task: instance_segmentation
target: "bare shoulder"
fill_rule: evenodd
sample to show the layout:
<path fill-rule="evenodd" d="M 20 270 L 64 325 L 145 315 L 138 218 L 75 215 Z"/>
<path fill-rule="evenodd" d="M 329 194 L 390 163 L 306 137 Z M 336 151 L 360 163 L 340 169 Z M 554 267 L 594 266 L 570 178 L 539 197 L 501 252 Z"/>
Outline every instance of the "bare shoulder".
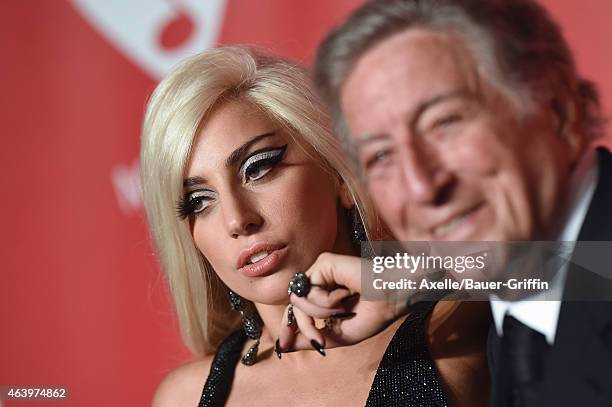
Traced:
<path fill-rule="evenodd" d="M 214 355 L 210 355 L 198 360 L 187 363 L 170 372 L 162 381 L 159 385 L 154 395 L 152 405 L 154 407 L 179 406 L 197 406 L 201 396 L 204 384 L 208 375 Z"/>

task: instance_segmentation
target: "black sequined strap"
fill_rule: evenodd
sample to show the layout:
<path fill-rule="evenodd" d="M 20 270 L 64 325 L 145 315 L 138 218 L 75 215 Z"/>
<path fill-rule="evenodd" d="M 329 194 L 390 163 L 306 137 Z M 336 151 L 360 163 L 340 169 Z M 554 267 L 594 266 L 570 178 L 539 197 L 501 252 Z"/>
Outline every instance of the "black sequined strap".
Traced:
<path fill-rule="evenodd" d="M 366 407 L 392 407 L 399 406 L 432 407 L 448 406 L 449 404 L 445 396 L 427 345 L 425 326 L 426 318 L 435 306 L 435 302 L 423 302 L 414 305 L 411 313 L 395 333 L 379 365 L 366 403 Z"/>
<path fill-rule="evenodd" d="M 247 338 L 243 329 L 236 331 L 224 339 L 215 355 L 211 365 L 209 375 L 204 386 L 201 398 L 198 407 L 215 407 L 224 405 L 229 395 L 233 380 L 236 367 L 240 358 L 242 349 Z"/>

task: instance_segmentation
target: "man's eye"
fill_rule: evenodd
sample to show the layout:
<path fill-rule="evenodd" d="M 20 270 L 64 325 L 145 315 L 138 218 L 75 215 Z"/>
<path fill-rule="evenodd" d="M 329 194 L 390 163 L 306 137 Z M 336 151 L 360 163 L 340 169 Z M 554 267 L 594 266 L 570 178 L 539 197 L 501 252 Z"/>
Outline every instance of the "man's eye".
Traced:
<path fill-rule="evenodd" d="M 389 160 L 391 155 L 391 154 L 390 150 L 379 150 L 374 153 L 371 157 L 367 159 L 365 165 L 366 169 L 370 168 L 378 164 L 383 163 Z"/>
<path fill-rule="evenodd" d="M 287 145 L 276 148 L 268 148 L 256 151 L 248 157 L 242 165 L 240 172 L 242 181 L 246 183 L 259 180 L 265 176 L 277 165 L 284 159 Z"/>
<path fill-rule="evenodd" d="M 434 122 L 432 128 L 435 129 L 440 127 L 444 127 L 461 121 L 463 118 L 461 114 L 457 113 L 455 114 L 450 114 L 443 117 L 439 119 Z"/>
<path fill-rule="evenodd" d="M 200 191 L 195 191 L 188 194 L 180 201 L 177 207 L 178 214 L 180 218 L 184 219 L 190 216 L 196 215 L 204 211 L 211 203 L 214 198 L 214 193 L 209 190 L 198 190 Z"/>

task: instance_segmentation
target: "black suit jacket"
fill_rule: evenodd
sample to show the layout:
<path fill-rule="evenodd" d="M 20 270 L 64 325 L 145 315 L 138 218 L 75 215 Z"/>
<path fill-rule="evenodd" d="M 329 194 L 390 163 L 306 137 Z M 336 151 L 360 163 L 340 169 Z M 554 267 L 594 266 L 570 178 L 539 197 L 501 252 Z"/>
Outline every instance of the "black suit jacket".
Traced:
<path fill-rule="evenodd" d="M 605 269 L 602 273 L 594 273 L 573 263 L 569 267 L 564 294 L 564 301 L 561 306 L 554 344 L 549 353 L 539 400 L 536 406 L 612 406 L 612 301 L 573 301 L 577 298 L 585 299 L 585 292 L 598 294 L 598 298 L 612 298 L 612 281 L 600 275 L 609 276 L 612 269 L 612 253 L 610 253 L 610 264 L 598 264 Z M 598 149 L 599 176 L 597 186 L 579 235 L 578 241 L 612 241 L 612 153 L 603 149 Z M 498 386 L 495 381 L 498 376 L 496 360 L 500 345 L 500 339 L 496 336 L 494 326 L 489 335 L 488 351 L 494 392 Z"/>

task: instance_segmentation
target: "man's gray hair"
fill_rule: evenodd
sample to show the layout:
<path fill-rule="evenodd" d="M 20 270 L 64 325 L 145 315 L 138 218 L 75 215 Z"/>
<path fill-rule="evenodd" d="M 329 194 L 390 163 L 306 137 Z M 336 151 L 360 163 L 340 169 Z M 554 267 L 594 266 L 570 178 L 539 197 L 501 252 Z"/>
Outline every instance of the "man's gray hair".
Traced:
<path fill-rule="evenodd" d="M 572 115 L 579 131 L 589 138 L 597 137 L 602 133 L 603 121 L 597 88 L 592 83 L 580 77 L 577 72 L 573 56 L 558 26 L 542 6 L 531 0 L 370 0 L 355 11 L 345 22 L 330 33 L 319 47 L 315 64 L 315 80 L 331 110 L 338 133 L 344 145 L 351 151 L 346 127 L 340 108 L 340 92 L 345 80 L 360 57 L 377 44 L 393 35 L 411 28 L 419 28 L 459 35 L 473 54 L 481 68 L 491 76 L 492 83 L 501 84 L 502 90 L 524 100 L 526 107 L 533 104 L 548 105 L 557 113 L 562 124 Z"/>

